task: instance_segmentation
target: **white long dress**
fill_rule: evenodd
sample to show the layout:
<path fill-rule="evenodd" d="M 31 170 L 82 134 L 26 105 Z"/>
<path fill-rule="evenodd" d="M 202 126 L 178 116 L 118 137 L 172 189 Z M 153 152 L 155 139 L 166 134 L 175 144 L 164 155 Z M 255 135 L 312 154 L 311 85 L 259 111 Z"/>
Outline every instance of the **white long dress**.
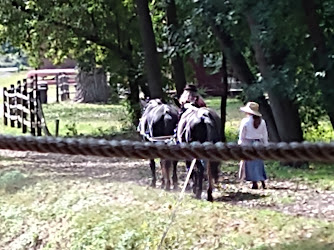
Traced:
<path fill-rule="evenodd" d="M 249 145 L 257 141 L 268 145 L 268 134 L 266 124 L 263 118 L 258 128 L 255 128 L 253 124 L 254 121 L 253 116 L 248 116 L 241 121 L 239 133 L 239 137 L 238 144 L 241 145 Z M 266 174 L 264 168 L 264 164 L 262 160 L 243 161 L 241 160 L 239 166 L 239 176 L 238 174 L 240 180 L 257 181 L 261 181 L 266 179 Z"/>

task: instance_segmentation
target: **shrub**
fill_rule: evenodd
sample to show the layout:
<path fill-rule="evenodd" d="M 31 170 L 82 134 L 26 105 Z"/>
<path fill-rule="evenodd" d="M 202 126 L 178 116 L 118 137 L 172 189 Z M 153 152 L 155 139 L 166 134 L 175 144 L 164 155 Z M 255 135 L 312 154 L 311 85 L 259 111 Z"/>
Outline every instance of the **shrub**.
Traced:
<path fill-rule="evenodd" d="M 23 187 L 26 183 L 26 176 L 18 170 L 13 170 L 4 173 L 0 175 L 0 189 L 4 189 L 7 192 L 14 192 Z"/>

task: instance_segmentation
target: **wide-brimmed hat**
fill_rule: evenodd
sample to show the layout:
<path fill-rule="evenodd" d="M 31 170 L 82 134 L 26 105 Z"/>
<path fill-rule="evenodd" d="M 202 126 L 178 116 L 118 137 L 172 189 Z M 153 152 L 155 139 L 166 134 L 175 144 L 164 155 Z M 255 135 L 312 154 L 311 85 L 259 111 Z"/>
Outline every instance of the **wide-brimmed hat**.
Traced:
<path fill-rule="evenodd" d="M 248 102 L 246 105 L 246 106 L 240 108 L 240 110 L 246 113 L 251 114 L 258 116 L 262 116 L 262 115 L 259 111 L 259 104 L 255 102 Z"/>
<path fill-rule="evenodd" d="M 196 92 L 197 92 L 197 88 L 196 85 L 192 84 L 187 84 L 184 89 L 185 90 Z"/>

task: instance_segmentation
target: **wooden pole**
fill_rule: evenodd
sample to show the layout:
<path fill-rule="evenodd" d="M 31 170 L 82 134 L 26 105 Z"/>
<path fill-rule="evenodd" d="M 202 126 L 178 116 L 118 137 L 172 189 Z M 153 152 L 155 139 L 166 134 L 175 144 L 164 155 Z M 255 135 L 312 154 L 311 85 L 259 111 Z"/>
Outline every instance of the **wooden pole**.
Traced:
<path fill-rule="evenodd" d="M 22 90 L 21 86 L 21 82 L 19 81 L 17 82 L 16 93 L 16 110 L 17 124 L 17 128 L 21 128 L 22 126 L 22 113 L 23 107 L 22 103 L 23 99 L 21 97 Z"/>
<path fill-rule="evenodd" d="M 7 105 L 9 105 L 7 95 L 8 97 L 7 93 L 8 95 L 7 89 L 5 86 L 3 89 L 3 108 L 4 112 L 3 117 L 4 122 L 3 120 L 5 126 L 8 126 L 8 122 L 7 115 L 9 114 L 7 109 Z"/>
<path fill-rule="evenodd" d="M 30 131 L 32 136 L 36 136 L 36 132 L 35 127 L 36 126 L 35 117 L 34 102 L 35 98 L 34 100 L 34 90 L 30 92 L 29 91 L 28 97 L 29 95 L 29 102 L 28 100 L 29 105 L 30 119 Z"/>
<path fill-rule="evenodd" d="M 15 88 L 14 84 L 12 84 L 10 89 L 9 92 L 12 96 L 11 96 L 7 99 L 9 99 L 9 105 L 10 121 L 10 125 L 11 127 L 15 127 L 15 124 L 14 115 L 16 115 L 16 112 L 14 108 L 13 107 L 15 104 L 15 97 L 14 99 L 13 95 L 15 92 Z"/>
<path fill-rule="evenodd" d="M 23 88 L 22 95 L 23 95 L 25 99 L 22 99 L 22 128 L 22 132 L 24 135 L 27 131 L 26 119 L 27 117 L 26 109 L 28 108 L 28 103 L 27 98 L 28 100 L 27 82 L 25 78 L 23 81 Z"/>
<path fill-rule="evenodd" d="M 59 119 L 56 119 L 55 122 L 55 136 L 58 137 L 59 135 Z"/>
<path fill-rule="evenodd" d="M 59 77 L 57 73 L 56 78 L 56 102 L 59 103 Z"/>

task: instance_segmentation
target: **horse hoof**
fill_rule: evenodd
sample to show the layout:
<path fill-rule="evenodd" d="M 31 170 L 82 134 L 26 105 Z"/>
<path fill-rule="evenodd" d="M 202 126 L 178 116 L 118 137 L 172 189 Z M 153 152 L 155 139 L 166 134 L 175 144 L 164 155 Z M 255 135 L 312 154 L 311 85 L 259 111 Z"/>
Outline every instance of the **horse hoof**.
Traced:
<path fill-rule="evenodd" d="M 208 196 L 207 201 L 211 202 L 215 201 L 213 199 L 213 196 L 210 194 L 208 194 Z"/>
<path fill-rule="evenodd" d="M 176 185 L 174 185 L 173 190 L 175 191 L 179 190 L 179 187 Z"/>
<path fill-rule="evenodd" d="M 156 183 L 154 182 L 152 182 L 151 185 L 151 187 L 155 188 L 156 187 Z"/>

